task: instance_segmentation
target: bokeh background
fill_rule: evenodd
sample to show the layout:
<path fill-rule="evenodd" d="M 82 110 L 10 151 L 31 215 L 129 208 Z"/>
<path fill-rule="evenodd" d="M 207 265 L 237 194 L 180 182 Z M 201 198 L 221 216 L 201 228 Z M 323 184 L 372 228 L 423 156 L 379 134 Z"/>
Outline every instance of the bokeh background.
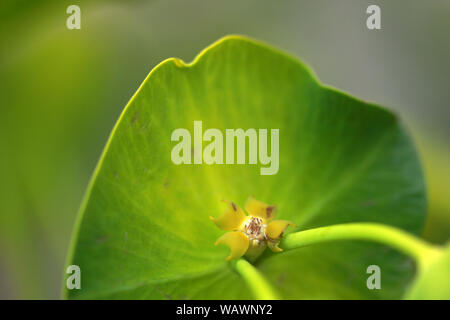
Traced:
<path fill-rule="evenodd" d="M 89 180 L 109 134 L 122 109 L 148 73 L 159 62 L 174 55 L 190 62 L 201 49 L 226 34 L 243 34 L 270 43 L 300 58 L 311 66 L 321 81 L 361 98 L 384 105 L 400 114 L 416 143 L 424 165 L 429 192 L 429 215 L 423 237 L 435 243 L 445 243 L 450 237 L 450 125 L 450 0 L 367 1 L 363 0 L 283 0 L 211 0 L 95 1 L 1 0 L 0 5 L 0 299 L 56 299 L 60 296 L 65 258 L 77 212 Z M 382 30 L 370 31 L 365 25 L 368 4 L 379 4 L 382 12 Z M 67 30 L 66 25 L 66 8 L 73 3 L 81 7 L 82 30 Z"/>

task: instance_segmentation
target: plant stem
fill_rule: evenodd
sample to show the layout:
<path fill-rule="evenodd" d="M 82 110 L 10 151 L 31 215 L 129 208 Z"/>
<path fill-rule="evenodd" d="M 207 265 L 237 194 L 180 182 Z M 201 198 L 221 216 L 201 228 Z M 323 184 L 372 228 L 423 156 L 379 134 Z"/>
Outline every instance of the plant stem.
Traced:
<path fill-rule="evenodd" d="M 264 276 L 250 263 L 243 259 L 239 259 L 232 263 L 236 271 L 239 273 L 250 288 L 250 289 L 257 300 L 278 300 L 279 298 L 274 289 Z"/>
<path fill-rule="evenodd" d="M 421 270 L 434 260 L 441 252 L 439 248 L 435 247 L 412 235 L 396 228 L 384 225 L 372 223 L 350 223 L 317 228 L 294 233 L 286 235 L 281 243 L 281 247 L 286 250 L 294 249 L 313 244 L 339 240 L 366 240 L 378 242 L 392 247 L 411 257 L 417 262 Z"/>

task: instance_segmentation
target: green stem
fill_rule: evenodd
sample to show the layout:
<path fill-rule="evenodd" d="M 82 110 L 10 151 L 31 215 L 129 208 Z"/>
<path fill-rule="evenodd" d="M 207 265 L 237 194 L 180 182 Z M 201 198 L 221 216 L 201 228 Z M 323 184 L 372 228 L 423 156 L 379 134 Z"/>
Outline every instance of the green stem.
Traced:
<path fill-rule="evenodd" d="M 243 259 L 239 259 L 232 263 L 235 269 L 242 277 L 247 284 L 257 300 L 278 300 L 279 298 L 274 289 L 264 276 L 250 263 Z"/>
<path fill-rule="evenodd" d="M 392 247 L 413 258 L 418 264 L 420 269 L 424 268 L 430 263 L 440 254 L 441 250 L 408 233 L 393 227 L 372 223 L 351 223 L 345 224 L 322 227 L 294 233 L 286 235 L 281 244 L 282 249 L 288 250 L 319 243 L 338 240 L 366 240 L 378 242 Z"/>

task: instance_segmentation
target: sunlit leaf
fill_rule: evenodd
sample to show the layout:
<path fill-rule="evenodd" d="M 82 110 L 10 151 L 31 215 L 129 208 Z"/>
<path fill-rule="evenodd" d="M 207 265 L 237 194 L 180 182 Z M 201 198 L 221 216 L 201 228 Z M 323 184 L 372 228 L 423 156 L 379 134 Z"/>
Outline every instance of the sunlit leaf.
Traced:
<path fill-rule="evenodd" d="M 191 65 L 176 59 L 167 59 L 153 70 L 125 109 L 112 134 L 91 183 L 81 210 L 69 262 L 81 266 L 83 289 L 66 291 L 68 298 L 207 299 L 227 299 L 252 298 L 250 291 L 225 260 L 229 250 L 224 246 L 215 247 L 214 243 L 223 232 L 210 222 L 209 216 L 218 216 L 222 211 L 221 199 L 231 200 L 242 207 L 249 196 L 277 206 L 277 219 L 290 220 L 298 226 L 295 230 L 346 222 L 367 221 L 393 225 L 417 234 L 422 230 L 425 217 L 425 200 L 424 185 L 419 162 L 409 139 L 396 116 L 383 108 L 358 100 L 336 90 L 321 85 L 312 73 L 298 60 L 252 40 L 234 36 L 224 38 L 201 53 Z M 285 298 L 401 298 L 415 270 L 410 260 L 386 247 L 362 242 L 342 242 L 316 246 L 280 253 L 265 252 L 255 264 Z M 279 129 L 279 172 L 274 175 L 260 175 L 261 165 L 175 165 L 171 160 L 171 133 L 178 128 L 186 128 L 192 133 L 195 120 L 203 121 L 203 129 L 216 128 L 224 132 L 229 128 Z M 382 272 L 382 290 L 369 290 L 366 285 L 367 267 L 373 264 L 379 265 Z"/>

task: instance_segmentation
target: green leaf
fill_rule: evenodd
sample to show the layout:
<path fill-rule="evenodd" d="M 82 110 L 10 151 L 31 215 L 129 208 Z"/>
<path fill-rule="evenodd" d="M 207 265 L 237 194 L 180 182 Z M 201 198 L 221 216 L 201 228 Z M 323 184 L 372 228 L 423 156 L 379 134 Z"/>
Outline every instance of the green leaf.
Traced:
<path fill-rule="evenodd" d="M 416 233 L 421 231 L 425 218 L 425 194 L 420 165 L 413 147 L 395 115 L 379 107 L 356 99 L 334 89 L 321 85 L 308 68 L 296 59 L 258 42 L 237 36 L 231 36 L 220 40 L 205 50 L 190 65 L 174 58 L 166 60 L 154 68 L 127 106 L 113 132 L 93 177 L 80 213 L 68 263 L 81 266 L 82 290 L 65 291 L 68 298 L 217 299 L 252 299 L 251 291 L 225 260 L 228 248 L 212 245 L 223 232 L 211 223 L 207 216 L 218 216 L 222 209 L 220 200 L 229 199 L 242 206 L 249 195 L 278 207 L 278 218 L 290 220 L 298 224 L 296 230 L 339 223 L 361 221 L 386 223 Z M 257 267 L 277 289 L 283 298 L 400 298 L 415 270 L 410 260 L 384 246 L 359 242 L 343 242 L 316 246 L 275 254 L 267 251 L 256 263 Z M 194 120 L 203 120 L 203 132 L 209 128 L 225 129 L 252 128 L 280 129 L 279 173 L 272 175 L 260 175 L 260 165 L 175 165 L 171 160 L 171 150 L 176 143 L 171 141 L 171 133 L 178 128 L 186 128 L 193 134 Z M 378 264 L 382 272 L 382 290 L 371 290 L 366 288 L 367 266 Z"/>

